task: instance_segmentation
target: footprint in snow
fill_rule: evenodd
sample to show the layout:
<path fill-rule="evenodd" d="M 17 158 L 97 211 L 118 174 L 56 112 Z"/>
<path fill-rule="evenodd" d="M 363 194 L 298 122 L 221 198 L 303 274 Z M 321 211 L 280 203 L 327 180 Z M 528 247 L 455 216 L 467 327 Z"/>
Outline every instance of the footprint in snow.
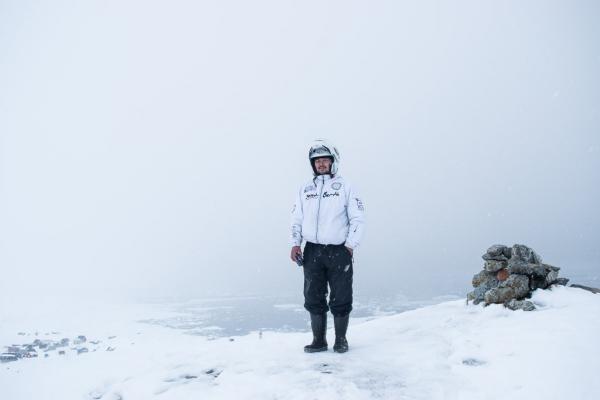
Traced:
<path fill-rule="evenodd" d="M 107 391 L 103 389 L 97 389 L 89 393 L 89 398 L 95 400 L 123 400 L 123 396 L 120 394 L 115 392 L 107 393 Z"/>
<path fill-rule="evenodd" d="M 200 374 L 185 373 L 164 379 L 163 382 L 168 384 L 156 390 L 155 394 L 159 395 L 168 391 L 172 388 L 176 386 L 187 384 L 198 380 L 204 378 L 210 379 L 211 381 L 217 378 L 223 371 L 215 368 L 211 368 L 206 370 L 205 370 Z"/>
<path fill-rule="evenodd" d="M 472 366 L 480 366 L 486 364 L 486 362 L 484 361 L 473 358 L 466 358 L 468 359 L 464 359 L 462 362 L 463 365 Z"/>
<path fill-rule="evenodd" d="M 320 363 L 316 365 L 315 369 L 321 373 L 326 374 L 332 374 L 335 372 L 339 372 L 339 368 L 335 365 L 334 365 L 327 363 Z"/>

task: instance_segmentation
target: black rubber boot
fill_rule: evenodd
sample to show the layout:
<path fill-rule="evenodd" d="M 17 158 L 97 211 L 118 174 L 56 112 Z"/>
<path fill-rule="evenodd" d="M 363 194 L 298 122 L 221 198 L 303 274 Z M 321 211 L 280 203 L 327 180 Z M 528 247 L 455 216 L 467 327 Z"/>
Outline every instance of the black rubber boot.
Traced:
<path fill-rule="evenodd" d="M 333 345 L 333 350 L 338 353 L 344 353 L 348 351 L 348 343 L 346 338 L 346 334 L 348 326 L 349 320 L 349 315 L 342 317 L 334 317 L 334 321 L 335 333 L 336 337 L 334 347 Z"/>
<path fill-rule="evenodd" d="M 327 318 L 327 314 L 311 314 L 311 326 L 313 334 L 313 342 L 310 344 L 304 347 L 304 351 L 308 353 L 327 351 L 328 345 L 326 339 Z"/>

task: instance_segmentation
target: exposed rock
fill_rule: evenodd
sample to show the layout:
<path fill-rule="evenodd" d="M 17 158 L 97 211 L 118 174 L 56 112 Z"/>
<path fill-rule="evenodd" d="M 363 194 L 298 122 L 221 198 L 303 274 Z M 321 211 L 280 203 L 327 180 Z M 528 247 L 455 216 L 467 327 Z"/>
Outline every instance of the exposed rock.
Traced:
<path fill-rule="evenodd" d="M 485 253 L 482 257 L 485 261 L 508 261 L 509 258 L 504 255 L 505 254 L 495 255 L 494 256 L 487 254 L 489 253 Z"/>
<path fill-rule="evenodd" d="M 562 286 L 566 286 L 569 281 L 569 279 L 567 278 L 557 278 L 552 284 L 560 285 Z"/>
<path fill-rule="evenodd" d="M 508 269 L 511 274 L 517 274 L 528 275 L 534 277 L 546 277 L 547 273 L 546 269 L 543 265 L 537 264 L 528 263 L 518 259 L 517 260 L 511 259 L 508 263 Z"/>
<path fill-rule="evenodd" d="M 599 293 L 600 293 L 600 289 L 586 286 L 577 284 L 571 284 L 570 287 L 579 288 L 596 294 Z"/>
<path fill-rule="evenodd" d="M 518 310 L 531 311 L 535 310 L 535 306 L 531 301 L 523 300 L 517 300 L 513 299 L 511 300 L 505 304 L 506 307 L 512 310 Z"/>
<path fill-rule="evenodd" d="M 512 247 L 511 258 L 517 260 L 517 259 L 528 263 L 539 264 L 542 262 L 542 258 L 532 249 L 524 245 L 516 244 Z"/>
<path fill-rule="evenodd" d="M 539 289 L 545 289 L 549 286 L 548 285 L 545 278 L 541 277 L 532 277 L 530 280 L 530 290 L 533 291 Z"/>
<path fill-rule="evenodd" d="M 484 286 L 490 288 L 494 287 L 498 285 L 498 281 L 496 278 L 496 274 L 484 270 L 473 276 L 472 283 L 474 287 Z"/>
<path fill-rule="evenodd" d="M 510 274 L 507 269 L 502 269 L 497 272 L 496 277 L 498 280 L 499 281 L 505 281 L 510 275 Z"/>
<path fill-rule="evenodd" d="M 543 264 L 541 265 L 549 271 L 552 270 L 557 272 L 561 270 L 559 269 L 561 268 L 557 267 L 547 264 Z"/>
<path fill-rule="evenodd" d="M 468 294 L 468 299 L 473 300 L 474 304 L 478 304 L 484 301 L 484 296 L 487 291 L 493 288 L 498 286 L 499 282 L 496 277 L 496 274 L 483 270 L 474 276 L 472 280 L 473 286 L 475 287 L 474 291 Z"/>
<path fill-rule="evenodd" d="M 480 286 L 476 288 L 475 287 L 474 291 L 469 293 L 468 296 L 468 300 L 472 300 L 476 305 L 484 301 L 484 297 L 486 292 L 490 289 L 486 286 Z"/>
<path fill-rule="evenodd" d="M 496 272 L 502 269 L 507 267 L 507 261 L 502 261 L 490 260 L 485 262 L 485 264 L 484 269 L 489 272 Z"/>
<path fill-rule="evenodd" d="M 542 257 L 529 247 L 521 244 L 516 244 L 510 247 L 498 243 L 488 248 L 486 252 L 482 257 L 485 261 L 483 270 L 473 276 L 472 283 L 475 289 L 468 294 L 467 302 L 472 301 L 476 304 L 483 302 L 487 304 L 504 304 L 507 308 L 524 310 L 529 311 L 535 309 L 533 303 L 522 300 L 531 296 L 533 290 L 545 289 L 554 284 L 566 285 L 568 279 L 558 277 L 560 268 L 542 263 Z"/>
<path fill-rule="evenodd" d="M 486 253 L 490 255 L 491 256 L 495 256 L 504 255 L 504 252 L 507 248 L 507 246 L 498 244 L 494 245 L 493 245 L 487 249 Z"/>
<path fill-rule="evenodd" d="M 486 304 L 502 304 L 510 300 L 515 297 L 514 289 L 505 287 L 501 288 L 497 288 L 493 288 L 489 290 L 485 293 L 484 298 Z"/>
<path fill-rule="evenodd" d="M 525 297 L 529 292 L 529 278 L 524 275 L 510 275 L 507 280 L 500 283 L 500 287 L 504 287 L 513 289 L 515 294 L 515 298 L 519 299 Z"/>
<path fill-rule="evenodd" d="M 558 279 L 558 271 L 552 270 L 550 270 L 545 279 L 546 285 L 547 286 L 549 286 Z"/>
<path fill-rule="evenodd" d="M 493 288 L 486 293 L 484 297 L 485 301 L 489 304 L 493 303 L 500 304 L 510 301 L 512 299 L 517 299 L 524 298 L 529 292 L 529 278 L 524 275 L 510 275 L 505 281 L 501 282 L 497 288 Z"/>

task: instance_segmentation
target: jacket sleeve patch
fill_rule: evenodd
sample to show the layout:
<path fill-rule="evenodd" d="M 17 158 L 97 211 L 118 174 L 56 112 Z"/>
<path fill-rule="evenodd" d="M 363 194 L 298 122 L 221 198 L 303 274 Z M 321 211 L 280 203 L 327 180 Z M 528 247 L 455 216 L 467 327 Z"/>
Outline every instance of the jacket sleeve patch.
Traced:
<path fill-rule="evenodd" d="M 355 202 L 356 200 L 358 210 L 363 211 L 364 211 L 364 205 L 362 201 L 358 198 L 355 198 Z"/>

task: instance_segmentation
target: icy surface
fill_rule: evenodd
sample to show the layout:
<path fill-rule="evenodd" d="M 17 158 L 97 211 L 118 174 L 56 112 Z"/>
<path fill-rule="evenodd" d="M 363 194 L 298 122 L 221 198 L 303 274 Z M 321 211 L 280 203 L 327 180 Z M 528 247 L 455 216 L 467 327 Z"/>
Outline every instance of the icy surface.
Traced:
<path fill-rule="evenodd" d="M 102 307 L 77 313 L 69 311 L 69 318 L 59 317 L 67 310 L 59 309 L 53 318 L 45 312 L 43 317 L 32 310 L 26 315 L 3 310 L 0 338 L 2 344 L 11 344 L 35 339 L 34 329 L 45 338 L 83 335 L 101 341 L 98 350 L 78 355 L 72 351 L 62 356 L 55 355 L 0 364 L 0 384 L 3 399 L 188 399 L 195 398 L 218 399 L 463 399 L 600 399 L 600 381 L 596 378 L 600 365 L 600 296 L 573 288 L 559 287 L 550 291 L 536 292 L 532 300 L 539 309 L 533 312 L 511 311 L 497 305 L 486 307 L 466 305 L 464 300 L 448 301 L 395 315 L 369 319 L 352 319 L 349 333 L 350 351 L 342 355 L 334 353 L 304 354 L 301 349 L 309 340 L 307 332 L 254 332 L 244 336 L 214 338 L 185 334 L 185 330 L 173 329 L 161 325 L 136 322 L 145 319 L 173 318 L 142 308 Z M 102 347 L 109 343 L 115 350 L 107 352 Z M 294 308 L 286 304 L 282 308 L 293 314 Z M 328 336 L 333 343 L 333 333 L 330 329 Z"/>
<path fill-rule="evenodd" d="M 183 330 L 188 334 L 219 336 L 244 335 L 255 331 L 266 330 L 282 332 L 305 331 L 309 329 L 306 311 L 303 306 L 302 293 L 291 296 L 229 296 L 181 301 L 172 301 L 153 304 L 153 308 L 163 309 L 169 316 L 160 318 L 153 318 L 143 319 L 142 322 Z M 355 296 L 352 314 L 353 319 L 367 320 L 381 315 L 391 315 L 448 300 L 461 298 L 455 295 L 425 299 L 410 299 L 404 295 Z"/>

